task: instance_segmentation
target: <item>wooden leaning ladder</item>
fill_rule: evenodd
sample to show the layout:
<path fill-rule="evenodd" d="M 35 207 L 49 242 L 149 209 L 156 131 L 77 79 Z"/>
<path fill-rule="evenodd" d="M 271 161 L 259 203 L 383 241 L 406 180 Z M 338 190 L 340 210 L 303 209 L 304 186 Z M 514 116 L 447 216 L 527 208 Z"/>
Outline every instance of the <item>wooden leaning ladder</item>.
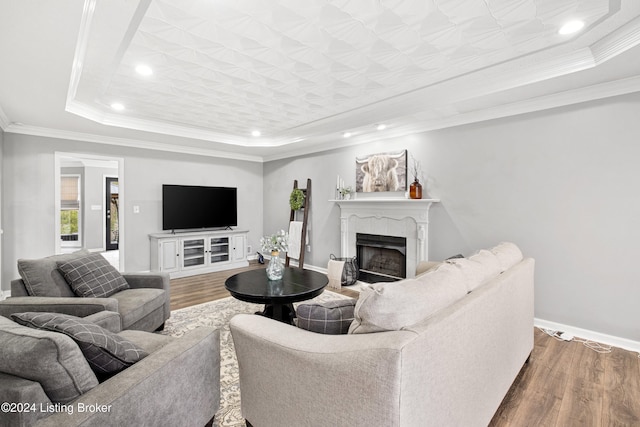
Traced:
<path fill-rule="evenodd" d="M 302 230 L 301 237 L 300 252 L 298 260 L 299 264 L 299 268 L 303 268 L 306 249 L 307 226 L 309 217 L 311 193 L 311 179 L 307 179 L 306 188 L 300 189 L 304 195 L 304 199 L 303 204 L 300 210 L 303 210 Z M 296 220 L 296 211 L 291 208 L 290 215 L 290 222 Z M 290 263 L 289 253 L 287 252 L 285 264 L 288 267 Z M 298 189 L 298 181 L 294 179 L 293 190 Z"/>

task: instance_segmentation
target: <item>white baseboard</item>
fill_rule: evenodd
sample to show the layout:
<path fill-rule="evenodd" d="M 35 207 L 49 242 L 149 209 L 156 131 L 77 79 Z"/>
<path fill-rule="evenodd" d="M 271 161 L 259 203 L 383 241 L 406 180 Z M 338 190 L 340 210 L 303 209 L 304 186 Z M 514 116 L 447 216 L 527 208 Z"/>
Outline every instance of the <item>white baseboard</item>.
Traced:
<path fill-rule="evenodd" d="M 577 337 L 620 348 L 631 351 L 640 353 L 640 342 L 588 330 L 572 326 L 535 318 L 534 321 L 534 325 L 544 329 L 568 333 Z"/>

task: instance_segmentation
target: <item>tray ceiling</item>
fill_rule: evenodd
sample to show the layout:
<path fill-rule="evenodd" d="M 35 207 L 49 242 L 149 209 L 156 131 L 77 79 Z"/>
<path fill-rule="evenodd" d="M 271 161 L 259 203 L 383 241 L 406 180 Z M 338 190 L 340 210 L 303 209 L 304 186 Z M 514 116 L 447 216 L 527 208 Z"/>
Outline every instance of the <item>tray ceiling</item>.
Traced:
<path fill-rule="evenodd" d="M 199 148 L 225 146 L 239 149 L 284 147 L 294 151 L 303 146 L 321 145 L 329 137 L 335 141 L 348 131 L 357 136 L 374 134 L 376 125 L 384 124 L 397 133 L 457 123 L 455 118 L 471 112 L 536 98 L 536 92 L 518 97 L 518 89 L 592 68 L 639 44 L 638 2 L 601 0 L 314 0 L 180 0 L 104 1 L 86 0 L 79 19 L 65 103 L 67 112 L 111 127 L 179 137 Z M 558 34 L 561 26 L 575 18 L 584 22 L 584 30 L 572 35 Z M 151 74 L 141 75 L 135 71 L 140 64 L 149 67 Z M 115 112 L 112 104 L 118 103 L 124 108 Z M 260 137 L 251 136 L 252 131 L 260 131 Z"/>

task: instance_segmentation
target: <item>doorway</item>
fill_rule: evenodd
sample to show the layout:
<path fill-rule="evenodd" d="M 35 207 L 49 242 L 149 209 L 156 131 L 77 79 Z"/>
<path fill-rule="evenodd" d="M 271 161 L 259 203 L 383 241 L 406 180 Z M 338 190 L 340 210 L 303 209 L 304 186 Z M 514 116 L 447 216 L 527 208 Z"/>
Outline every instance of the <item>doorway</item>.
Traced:
<path fill-rule="evenodd" d="M 105 238 L 106 236 L 105 247 L 106 251 L 119 250 L 119 185 L 117 177 L 106 177 L 105 180 L 105 221 Z"/>
<path fill-rule="evenodd" d="M 83 153 L 69 153 L 55 152 L 55 228 L 56 253 L 66 253 L 81 249 L 103 254 L 108 261 L 121 271 L 125 270 L 124 243 L 124 216 L 120 207 L 124 205 L 124 159 Z M 70 245 L 69 226 L 69 206 L 68 195 L 63 202 L 62 178 L 71 175 L 76 176 L 78 181 L 77 211 L 78 219 L 71 222 L 74 227 L 77 223 L 77 241 Z"/>

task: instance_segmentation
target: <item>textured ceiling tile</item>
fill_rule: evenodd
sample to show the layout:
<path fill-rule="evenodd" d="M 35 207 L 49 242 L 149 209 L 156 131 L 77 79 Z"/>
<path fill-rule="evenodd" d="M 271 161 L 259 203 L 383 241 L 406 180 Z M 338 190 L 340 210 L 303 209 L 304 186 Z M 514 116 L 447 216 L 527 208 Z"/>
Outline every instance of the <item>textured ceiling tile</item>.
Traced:
<path fill-rule="evenodd" d="M 249 127 L 277 131 L 317 120 L 425 86 L 560 43 L 556 33 L 558 23 L 573 13 L 581 13 L 588 22 L 594 22 L 607 12 L 608 2 L 604 0 L 239 0 L 187 0 L 179 3 L 168 0 L 152 0 L 148 9 L 114 73 L 105 80 L 106 73 L 98 66 L 87 65 L 83 81 L 97 81 L 104 92 L 95 96 L 103 106 L 115 98 L 129 100 L 136 115 L 148 118 L 160 117 L 202 127 L 213 126 L 220 132 L 246 132 Z M 155 72 L 149 81 L 134 75 L 132 69 L 141 61 L 151 66 Z M 87 56 L 93 63 L 106 62 L 95 53 Z"/>

